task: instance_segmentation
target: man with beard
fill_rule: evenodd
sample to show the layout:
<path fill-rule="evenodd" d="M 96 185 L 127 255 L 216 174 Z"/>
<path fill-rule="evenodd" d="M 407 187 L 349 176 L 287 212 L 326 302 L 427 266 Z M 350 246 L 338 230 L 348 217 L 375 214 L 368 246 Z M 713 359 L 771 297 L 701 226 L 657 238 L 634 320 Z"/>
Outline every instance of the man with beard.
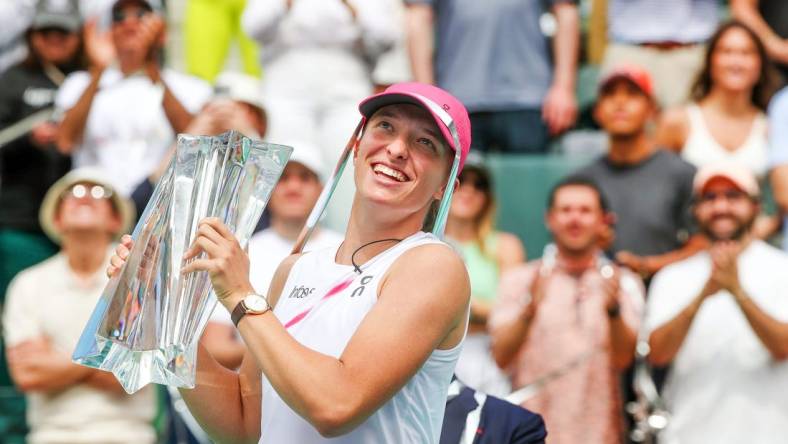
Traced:
<path fill-rule="evenodd" d="M 500 367 L 511 372 L 513 387 L 543 386 L 522 405 L 543 416 L 551 444 L 587 442 L 600 443 L 623 443 L 619 372 L 632 362 L 643 301 L 643 284 L 634 273 L 616 266 L 604 258 L 598 245 L 600 236 L 607 223 L 608 207 L 600 189 L 588 179 L 570 178 L 558 184 L 549 197 L 546 221 L 555 241 L 555 254 L 548 249 L 541 259 L 512 269 L 503 275 L 499 288 L 499 297 L 488 324 L 491 331 L 493 356 Z"/>
<path fill-rule="evenodd" d="M 699 171 L 694 182 L 695 197 L 694 214 L 701 230 L 712 243 L 707 249 L 661 270 L 653 280 L 648 301 L 646 325 L 650 332 L 651 360 L 658 365 L 673 364 L 665 387 L 664 395 L 672 417 L 668 427 L 660 437 L 662 443 L 782 443 L 788 428 L 788 271 L 788 255 L 752 237 L 751 228 L 759 209 L 759 189 L 755 177 L 747 170 L 735 165 L 712 165 Z"/>

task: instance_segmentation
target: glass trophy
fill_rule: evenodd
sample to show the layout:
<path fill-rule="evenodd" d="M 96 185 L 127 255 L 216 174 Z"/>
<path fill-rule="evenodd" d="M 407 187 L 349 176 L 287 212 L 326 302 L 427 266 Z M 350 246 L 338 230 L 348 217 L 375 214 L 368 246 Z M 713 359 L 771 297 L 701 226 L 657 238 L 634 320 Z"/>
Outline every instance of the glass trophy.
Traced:
<path fill-rule="evenodd" d="M 217 302 L 207 272 L 180 273 L 186 263 L 182 257 L 194 240 L 198 224 L 204 217 L 216 217 L 223 221 L 245 247 L 279 178 L 292 151 L 290 147 L 254 141 L 233 130 L 215 137 L 179 135 L 174 159 L 158 184 L 133 233 L 134 245 L 122 269 L 107 285 L 85 328 L 72 358 L 76 363 L 112 372 L 129 394 L 152 382 L 176 387 L 193 388 L 195 383 L 196 356 L 198 340 Z"/>

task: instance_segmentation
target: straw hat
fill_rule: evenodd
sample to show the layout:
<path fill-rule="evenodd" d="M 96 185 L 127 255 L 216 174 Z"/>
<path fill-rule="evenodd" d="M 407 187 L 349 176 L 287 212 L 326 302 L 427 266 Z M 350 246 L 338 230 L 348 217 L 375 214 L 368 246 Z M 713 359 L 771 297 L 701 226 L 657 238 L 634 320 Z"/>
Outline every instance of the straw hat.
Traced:
<path fill-rule="evenodd" d="M 73 170 L 61 178 L 50 187 L 45 196 L 39 211 L 39 222 L 46 235 L 54 242 L 60 244 L 61 235 L 54 223 L 56 210 L 64 192 L 73 186 L 80 183 L 92 183 L 103 186 L 112 191 L 111 199 L 122 221 L 121 229 L 115 234 L 116 238 L 125 233 L 129 232 L 133 226 L 135 219 L 135 208 L 133 203 L 119 194 L 107 176 L 102 170 L 92 167 L 86 167 Z"/>

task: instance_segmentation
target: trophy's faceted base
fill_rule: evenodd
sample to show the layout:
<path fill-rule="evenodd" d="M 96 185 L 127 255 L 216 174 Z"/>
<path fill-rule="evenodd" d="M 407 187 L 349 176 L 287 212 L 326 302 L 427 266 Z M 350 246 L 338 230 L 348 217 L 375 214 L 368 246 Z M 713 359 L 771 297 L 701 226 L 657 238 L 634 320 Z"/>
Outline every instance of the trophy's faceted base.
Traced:
<path fill-rule="evenodd" d="M 191 351 L 175 345 L 158 350 L 140 351 L 132 351 L 122 344 L 96 335 L 96 354 L 75 360 L 79 364 L 112 372 L 127 393 L 131 394 L 137 391 L 149 383 L 155 383 L 182 388 L 194 388 L 194 366 L 196 359 L 193 346 Z"/>

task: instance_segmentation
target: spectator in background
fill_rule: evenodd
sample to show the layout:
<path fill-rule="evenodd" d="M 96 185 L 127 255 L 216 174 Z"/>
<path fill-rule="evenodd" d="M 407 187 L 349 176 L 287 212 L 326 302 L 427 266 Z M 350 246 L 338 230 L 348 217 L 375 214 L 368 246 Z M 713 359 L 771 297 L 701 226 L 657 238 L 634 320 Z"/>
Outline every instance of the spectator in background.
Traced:
<path fill-rule="evenodd" d="M 290 255 L 296 241 L 323 189 L 323 176 L 321 172 L 324 168 L 318 148 L 306 142 L 293 142 L 294 150 L 272 194 L 267 207 L 270 214 L 270 227 L 253 235 L 249 242 L 250 274 L 251 282 L 259 294 L 265 294 L 277 268 L 283 259 Z M 304 251 L 315 250 L 338 245 L 343 237 L 338 233 L 328 229 L 318 227 L 310 236 Z"/>
<path fill-rule="evenodd" d="M 786 217 L 788 213 L 788 87 L 785 87 L 774 96 L 768 110 L 770 124 L 769 131 L 769 141 L 771 150 L 770 161 L 771 172 L 770 170 L 771 189 L 779 211 L 783 217 L 782 223 L 783 229 L 783 248 L 788 252 L 788 221 Z"/>
<path fill-rule="evenodd" d="M 57 89 L 66 74 L 77 69 L 80 45 L 80 18 L 75 4 L 55 5 L 53 1 L 43 1 L 39 5 L 35 18 L 26 35 L 29 48 L 27 60 L 11 68 L 0 77 L 0 128 L 8 132 L 10 127 L 17 128 L 19 136 L 0 142 L 0 173 L 2 180 L 0 196 L 0 262 L 3 271 L 0 280 L 0 295 L 4 291 L 8 281 L 19 271 L 55 253 L 57 249 L 45 236 L 38 222 L 38 209 L 48 188 L 70 169 L 70 159 L 58 152 L 54 144 L 59 126 L 45 117 L 30 123 L 21 122 L 26 118 L 41 111 L 51 110 Z"/>
<path fill-rule="evenodd" d="M 0 197 L 0 307 L 4 301 L 6 288 L 10 281 L 18 272 L 43 260 L 57 252 L 57 247 L 47 238 L 38 222 L 38 211 L 47 189 L 70 169 L 70 159 L 58 152 L 54 144 L 59 126 L 46 117 L 53 104 L 55 94 L 64 75 L 78 68 L 80 18 L 75 4 L 43 0 L 39 5 L 31 26 L 25 34 L 28 48 L 26 61 L 12 67 L 0 76 L 0 133 L 14 134 L 0 137 Z M 0 404 L 0 411 L 4 411 L 5 420 L 0 422 L 0 435 L 11 439 L 16 432 L 5 428 L 16 428 L 20 434 L 24 434 L 24 419 L 22 415 L 14 417 L 15 408 L 8 404 Z M 10 389 L 11 383 L 6 367 L 4 356 L 0 354 L 0 387 Z M 34 121 L 25 120 L 43 112 L 43 117 Z M 14 402 L 9 395 L 0 402 Z M 17 396 L 18 405 L 23 405 L 22 396 Z"/>
<path fill-rule="evenodd" d="M 743 22 L 755 32 L 763 43 L 767 53 L 779 68 L 783 76 L 783 80 L 788 80 L 788 3 L 783 0 L 730 0 L 730 6 L 733 17 Z"/>
<path fill-rule="evenodd" d="M 135 185 L 152 172 L 166 154 L 175 133 L 184 131 L 192 119 L 192 114 L 197 112 L 210 96 L 210 87 L 201 81 L 159 67 L 159 54 L 165 34 L 165 25 L 160 13 L 160 0 L 113 0 L 111 10 L 112 23 L 109 35 L 99 35 L 95 22 L 87 23 L 85 31 L 85 47 L 90 65 L 89 71 L 74 72 L 66 79 L 56 98 L 56 106 L 65 112 L 57 142 L 63 152 L 72 153 L 75 167 L 96 166 L 104 170 L 117 181 L 118 191 L 125 196 L 130 195 Z"/>
<path fill-rule="evenodd" d="M 67 174 L 50 188 L 41 207 L 41 223 L 48 235 L 61 246 L 61 253 L 20 273 L 9 287 L 7 305 L 3 314 L 3 324 L 8 361 L 14 382 L 28 397 L 28 420 L 32 431 L 27 439 L 32 443 L 84 443 L 111 442 L 135 444 L 155 442 L 155 434 L 151 424 L 156 410 L 154 387 L 146 387 L 132 396 L 127 395 L 111 373 L 78 365 L 71 362 L 70 356 L 107 282 L 103 271 L 108 263 L 113 237 L 129 229 L 134 213 L 131 204 L 119 195 L 100 171 L 93 169 L 78 169 Z"/>
<path fill-rule="evenodd" d="M 699 168 L 704 165 L 725 162 L 734 162 L 745 166 L 760 178 L 766 173 L 768 158 L 766 109 L 776 86 L 771 67 L 762 44 L 756 35 L 744 25 L 736 21 L 723 24 L 711 38 L 706 51 L 705 64 L 692 90 L 692 103 L 666 111 L 663 115 L 657 133 L 657 143 L 678 153 L 688 162 Z"/>
<path fill-rule="evenodd" d="M 676 106 L 684 102 L 688 97 L 692 83 L 703 64 L 704 44 L 717 27 L 719 20 L 719 0 L 608 0 L 608 45 L 604 56 L 602 70 L 606 71 L 622 63 L 632 63 L 644 67 L 655 80 L 655 96 L 659 104 L 664 107 Z"/>
<path fill-rule="evenodd" d="M 751 236 L 751 227 L 759 211 L 758 183 L 752 173 L 740 165 L 723 164 L 703 167 L 696 176 L 694 214 L 701 230 L 711 241 L 709 248 L 660 271 L 654 279 L 650 290 L 646 324 L 650 334 L 650 359 L 657 365 L 673 364 L 664 389 L 664 397 L 671 416 L 668 426 L 660 436 L 660 443 L 776 444 L 784 442 L 788 424 L 788 297 L 788 256 Z"/>
<path fill-rule="evenodd" d="M 766 175 L 769 155 L 766 110 L 770 99 L 776 88 L 778 80 L 763 45 L 754 32 L 740 22 L 733 21 L 722 25 L 709 41 L 705 58 L 706 62 L 692 90 L 693 103 L 669 110 L 662 115 L 657 131 L 657 143 L 678 153 L 688 162 L 699 168 L 705 165 L 724 162 L 737 163 L 747 167 L 760 179 Z M 767 238 L 779 229 L 780 220 L 778 216 L 761 215 L 752 230 L 757 238 Z"/>
<path fill-rule="evenodd" d="M 542 417 L 521 407 L 466 386 L 457 378 L 450 384 L 439 444 L 544 444 L 547 434 Z"/>
<path fill-rule="evenodd" d="M 241 31 L 241 17 L 246 4 L 246 0 L 188 0 L 186 4 L 185 17 L 183 27 L 187 72 L 211 82 L 215 80 L 225 64 L 232 41 L 237 41 L 244 72 L 255 77 L 259 77 L 261 73 L 258 56 L 258 50 L 254 42 Z"/>
<path fill-rule="evenodd" d="M 394 44 L 400 32 L 400 23 L 394 20 L 393 0 L 250 0 L 242 18 L 243 28 L 249 36 L 261 45 L 261 64 L 266 72 L 262 82 L 263 95 L 270 118 L 270 140 L 289 140 L 295 137 L 322 148 L 324 170 L 321 174 L 330 175 L 358 120 L 357 103 L 373 91 L 371 72 L 375 58 Z M 327 225 L 344 232 L 353 195 L 353 185 L 348 178 L 341 181 L 326 215 Z"/>
<path fill-rule="evenodd" d="M 482 164 L 480 159 L 469 157 L 459 177 L 459 187 L 454 193 L 445 232 L 446 236 L 458 250 L 463 258 L 470 277 L 472 295 L 469 330 L 455 372 L 461 381 L 479 391 L 496 396 L 506 396 L 510 390 L 508 378 L 499 370 L 490 353 L 490 339 L 487 333 L 487 324 L 491 309 L 498 293 L 498 284 L 501 274 L 506 270 L 525 262 L 524 246 L 515 235 L 495 230 L 495 219 L 496 207 L 490 172 Z"/>
<path fill-rule="evenodd" d="M 536 393 L 522 405 L 542 415 L 552 444 L 586 443 L 622 443 L 623 424 L 619 375 L 632 361 L 643 301 L 643 286 L 637 276 L 608 262 L 598 246 L 600 234 L 607 223 L 607 204 L 600 188 L 590 181 L 570 177 L 554 187 L 549 197 L 546 222 L 555 242 L 555 252 L 547 251 L 541 260 L 517 267 L 504 275 L 499 290 L 500 298 L 491 315 L 490 324 L 495 359 L 501 367 L 511 372 L 513 384 L 517 388 L 533 384 Z"/>
<path fill-rule="evenodd" d="M 292 143 L 294 151 L 273 191 L 267 206 L 270 218 L 270 226 L 252 236 L 249 242 L 250 278 L 252 285 L 259 294 L 267 294 L 269 285 L 279 264 L 291 254 L 293 246 L 323 188 L 321 173 L 324 169 L 321 160 L 322 156 L 317 148 L 305 142 Z M 230 318 L 229 312 L 217 306 L 205 331 L 202 342 L 215 359 L 229 368 L 237 368 L 240 364 L 245 348 L 237 336 L 237 331 Z M 338 245 L 344 239 L 340 234 L 328 229 L 316 228 L 305 247 L 305 252 Z"/>
<path fill-rule="evenodd" d="M 0 2 L 0 29 L 4 30 L 0 34 L 0 74 L 24 59 L 26 55 L 25 34 L 35 14 L 37 0 L 15 0 Z"/>
<path fill-rule="evenodd" d="M 665 265 L 692 255 L 699 249 L 702 242 L 697 236 L 690 237 L 690 219 L 689 210 L 692 192 L 692 180 L 695 169 L 676 155 L 658 147 L 647 132 L 647 127 L 653 120 L 657 107 L 654 97 L 651 78 L 645 70 L 633 65 L 619 65 L 601 78 L 594 117 L 609 137 L 609 149 L 607 154 L 581 170 L 578 174 L 591 179 L 599 185 L 609 200 L 615 219 L 615 238 L 610 249 L 619 263 L 647 278 Z"/>
<path fill-rule="evenodd" d="M 374 57 L 393 45 L 398 35 L 398 23 L 391 20 L 389 0 L 249 0 L 242 19 L 243 27 L 247 34 L 261 45 L 261 64 L 266 71 L 262 87 L 264 100 L 270 116 L 270 135 L 273 140 L 287 140 L 297 135 L 303 140 L 324 148 L 325 167 L 332 169 L 358 119 L 357 102 L 373 91 L 368 57 Z"/>
<path fill-rule="evenodd" d="M 579 14 L 574 0 L 557 0 L 513 2 L 509 0 L 406 0 L 410 57 L 415 81 L 433 83 L 455 94 L 469 108 L 472 124 L 473 149 L 518 153 L 543 153 L 547 150 L 549 137 L 567 130 L 574 124 L 577 113 L 575 87 L 579 41 Z M 551 48 L 541 30 L 540 20 L 546 12 L 552 12 L 556 19 L 557 27 Z"/>
<path fill-rule="evenodd" d="M 206 135 L 217 135 L 230 130 L 236 130 L 253 139 L 263 139 L 267 131 L 267 114 L 263 106 L 259 91 L 259 83 L 256 78 L 236 72 L 226 72 L 219 75 L 216 80 L 213 97 L 196 115 L 183 132 L 187 134 Z M 130 196 L 141 213 L 153 193 L 155 187 L 169 165 L 175 150 L 175 143 L 172 143 L 168 152 L 153 171 L 144 179 L 137 184 Z"/>

